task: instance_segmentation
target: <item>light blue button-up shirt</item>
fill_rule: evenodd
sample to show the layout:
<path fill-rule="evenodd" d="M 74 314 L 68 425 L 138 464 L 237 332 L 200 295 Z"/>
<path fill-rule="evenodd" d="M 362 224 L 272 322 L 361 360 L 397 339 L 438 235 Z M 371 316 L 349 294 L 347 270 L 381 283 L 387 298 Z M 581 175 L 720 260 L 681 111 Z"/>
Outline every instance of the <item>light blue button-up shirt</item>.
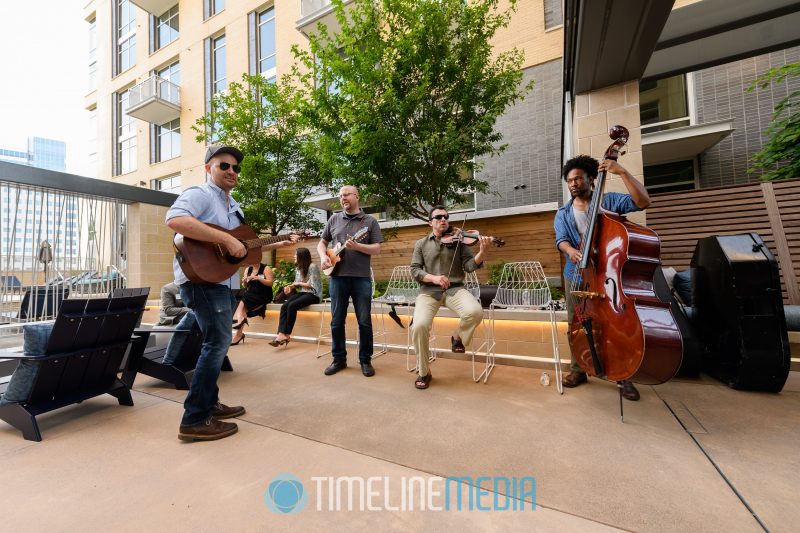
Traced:
<path fill-rule="evenodd" d="M 191 216 L 202 222 L 216 225 L 228 229 L 233 229 L 241 225 L 243 218 L 243 213 L 239 205 L 232 196 L 228 199 L 224 191 L 210 180 L 203 185 L 191 187 L 182 192 L 166 214 L 165 221 L 178 217 Z M 180 285 L 188 281 L 176 258 L 173 263 L 173 270 L 176 284 Z M 238 271 L 227 280 L 219 283 L 234 289 L 240 289 L 240 276 Z"/>
<path fill-rule="evenodd" d="M 563 241 L 568 241 L 574 248 L 578 248 L 582 237 L 578 231 L 573 212 L 573 199 L 571 198 L 565 205 L 558 209 L 554 222 L 554 226 L 556 237 L 556 248 Z M 629 194 L 609 192 L 603 196 L 602 205 L 604 209 L 621 215 L 640 210 Z M 571 281 L 577 266 L 570 260 L 568 255 L 564 254 L 566 258 L 566 263 L 563 272 L 564 278 L 567 282 Z"/>

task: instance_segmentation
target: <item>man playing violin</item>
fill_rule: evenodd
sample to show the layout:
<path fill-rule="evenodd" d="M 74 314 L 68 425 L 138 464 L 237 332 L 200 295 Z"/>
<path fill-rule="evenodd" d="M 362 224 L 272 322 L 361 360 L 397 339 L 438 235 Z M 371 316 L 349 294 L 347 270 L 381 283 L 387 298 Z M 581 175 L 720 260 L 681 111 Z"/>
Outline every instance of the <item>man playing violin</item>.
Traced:
<path fill-rule="evenodd" d="M 580 244 L 589 224 L 589 207 L 592 197 L 594 181 L 600 170 L 619 176 L 630 194 L 610 192 L 605 193 L 602 203 L 603 209 L 622 215 L 647 208 L 650 204 L 650 198 L 644 186 L 617 162 L 609 159 L 600 162 L 589 156 L 581 155 L 569 160 L 565 165 L 562 174 L 570 192 L 571 199 L 557 211 L 554 223 L 557 247 L 565 256 L 567 260 L 563 272 L 567 295 L 572 291 L 571 282 L 576 273 L 576 265 L 581 259 Z M 587 375 L 577 362 L 573 353 L 571 360 L 570 373 L 563 378 L 562 384 L 571 389 L 589 381 Z M 634 401 L 639 400 L 639 393 L 631 381 L 624 381 L 622 393 L 624 398 Z M 572 323 L 574 312 L 574 299 L 567 297 L 568 323 Z"/>
<path fill-rule="evenodd" d="M 474 255 L 458 238 L 458 230 L 452 230 L 456 235 L 447 246 L 441 242 L 450 229 L 448 212 L 444 206 L 436 205 L 429 212 L 429 223 L 433 232 L 415 243 L 411 265 L 411 274 L 421 284 L 420 293 L 416 300 L 411 333 L 417 356 L 418 375 L 414 386 L 419 389 L 427 389 L 432 377 L 429 368 L 429 337 L 433 320 L 441 305 L 445 305 L 460 317 L 458 328 L 451 337 L 452 352 L 465 353 L 465 345 L 469 345 L 477 325 L 481 322 L 483 314 L 481 305 L 472 294 L 463 287 L 465 274 L 480 268 L 493 239 L 482 235 L 479 239 L 479 252 Z"/>

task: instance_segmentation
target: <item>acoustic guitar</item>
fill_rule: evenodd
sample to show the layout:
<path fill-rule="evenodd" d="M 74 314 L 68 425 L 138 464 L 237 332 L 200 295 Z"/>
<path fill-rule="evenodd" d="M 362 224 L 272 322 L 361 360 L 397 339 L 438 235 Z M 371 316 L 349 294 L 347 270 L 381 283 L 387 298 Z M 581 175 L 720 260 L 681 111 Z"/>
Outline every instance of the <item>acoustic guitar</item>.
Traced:
<path fill-rule="evenodd" d="M 244 264 L 257 264 L 261 262 L 262 256 L 261 247 L 267 245 L 292 239 L 292 235 L 298 235 L 301 240 L 305 238 L 304 234 L 291 233 L 259 238 L 253 229 L 243 224 L 234 229 L 230 230 L 211 224 L 206 225 L 233 236 L 243 243 L 247 250 L 247 254 L 242 257 L 235 257 L 229 254 L 226 247 L 220 243 L 202 241 L 176 234 L 174 241 L 176 257 L 181 268 L 188 279 L 194 283 L 218 283 L 229 278 Z"/>
<path fill-rule="evenodd" d="M 341 253 L 346 249 L 343 243 L 337 243 L 334 247 L 326 249 L 326 253 L 329 258 L 332 266 L 322 270 L 326 275 L 330 276 L 336 265 L 338 263 L 342 260 Z M 365 238 L 369 232 L 368 227 L 362 227 L 351 237 L 355 242 L 359 242 Z"/>

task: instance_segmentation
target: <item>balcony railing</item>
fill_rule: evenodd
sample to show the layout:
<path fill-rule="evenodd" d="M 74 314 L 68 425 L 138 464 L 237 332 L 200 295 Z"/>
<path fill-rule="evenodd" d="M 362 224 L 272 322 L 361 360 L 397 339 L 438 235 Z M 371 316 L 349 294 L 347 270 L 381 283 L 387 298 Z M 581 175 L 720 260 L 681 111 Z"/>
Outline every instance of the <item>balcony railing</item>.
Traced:
<path fill-rule="evenodd" d="M 297 24 L 297 29 L 307 35 L 315 32 L 318 23 L 322 23 L 328 26 L 329 31 L 333 33 L 337 32 L 339 28 L 333 9 L 331 0 L 301 0 L 301 17 Z M 348 5 L 352 0 L 345 0 L 343 4 Z"/>
<path fill-rule="evenodd" d="M 160 125 L 180 117 L 180 87 L 156 75 L 152 75 L 146 80 L 130 89 L 128 115 L 151 123 Z"/>
<path fill-rule="evenodd" d="M 131 0 L 131 2 L 147 12 L 155 16 L 160 16 L 174 5 L 176 4 L 176 0 Z"/>

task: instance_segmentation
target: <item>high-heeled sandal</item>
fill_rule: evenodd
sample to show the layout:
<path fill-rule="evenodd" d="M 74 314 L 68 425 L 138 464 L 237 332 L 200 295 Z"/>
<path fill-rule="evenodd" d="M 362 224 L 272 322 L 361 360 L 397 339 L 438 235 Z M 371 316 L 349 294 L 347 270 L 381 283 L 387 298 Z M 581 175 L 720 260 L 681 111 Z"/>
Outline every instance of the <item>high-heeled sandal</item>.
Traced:
<path fill-rule="evenodd" d="M 267 344 L 269 344 L 274 347 L 278 347 L 280 346 L 287 345 L 290 341 L 290 339 L 284 339 L 279 341 L 276 339 L 274 339 Z"/>
<path fill-rule="evenodd" d="M 230 345 L 230 346 L 234 346 L 240 344 L 238 343 L 242 343 L 243 345 L 246 335 L 247 334 L 243 334 L 236 342 L 232 342 Z"/>
<path fill-rule="evenodd" d="M 241 329 L 243 326 L 244 325 L 248 325 L 249 323 L 247 318 L 246 318 L 241 321 L 237 323 L 232 326 L 232 329 L 237 330 Z"/>

